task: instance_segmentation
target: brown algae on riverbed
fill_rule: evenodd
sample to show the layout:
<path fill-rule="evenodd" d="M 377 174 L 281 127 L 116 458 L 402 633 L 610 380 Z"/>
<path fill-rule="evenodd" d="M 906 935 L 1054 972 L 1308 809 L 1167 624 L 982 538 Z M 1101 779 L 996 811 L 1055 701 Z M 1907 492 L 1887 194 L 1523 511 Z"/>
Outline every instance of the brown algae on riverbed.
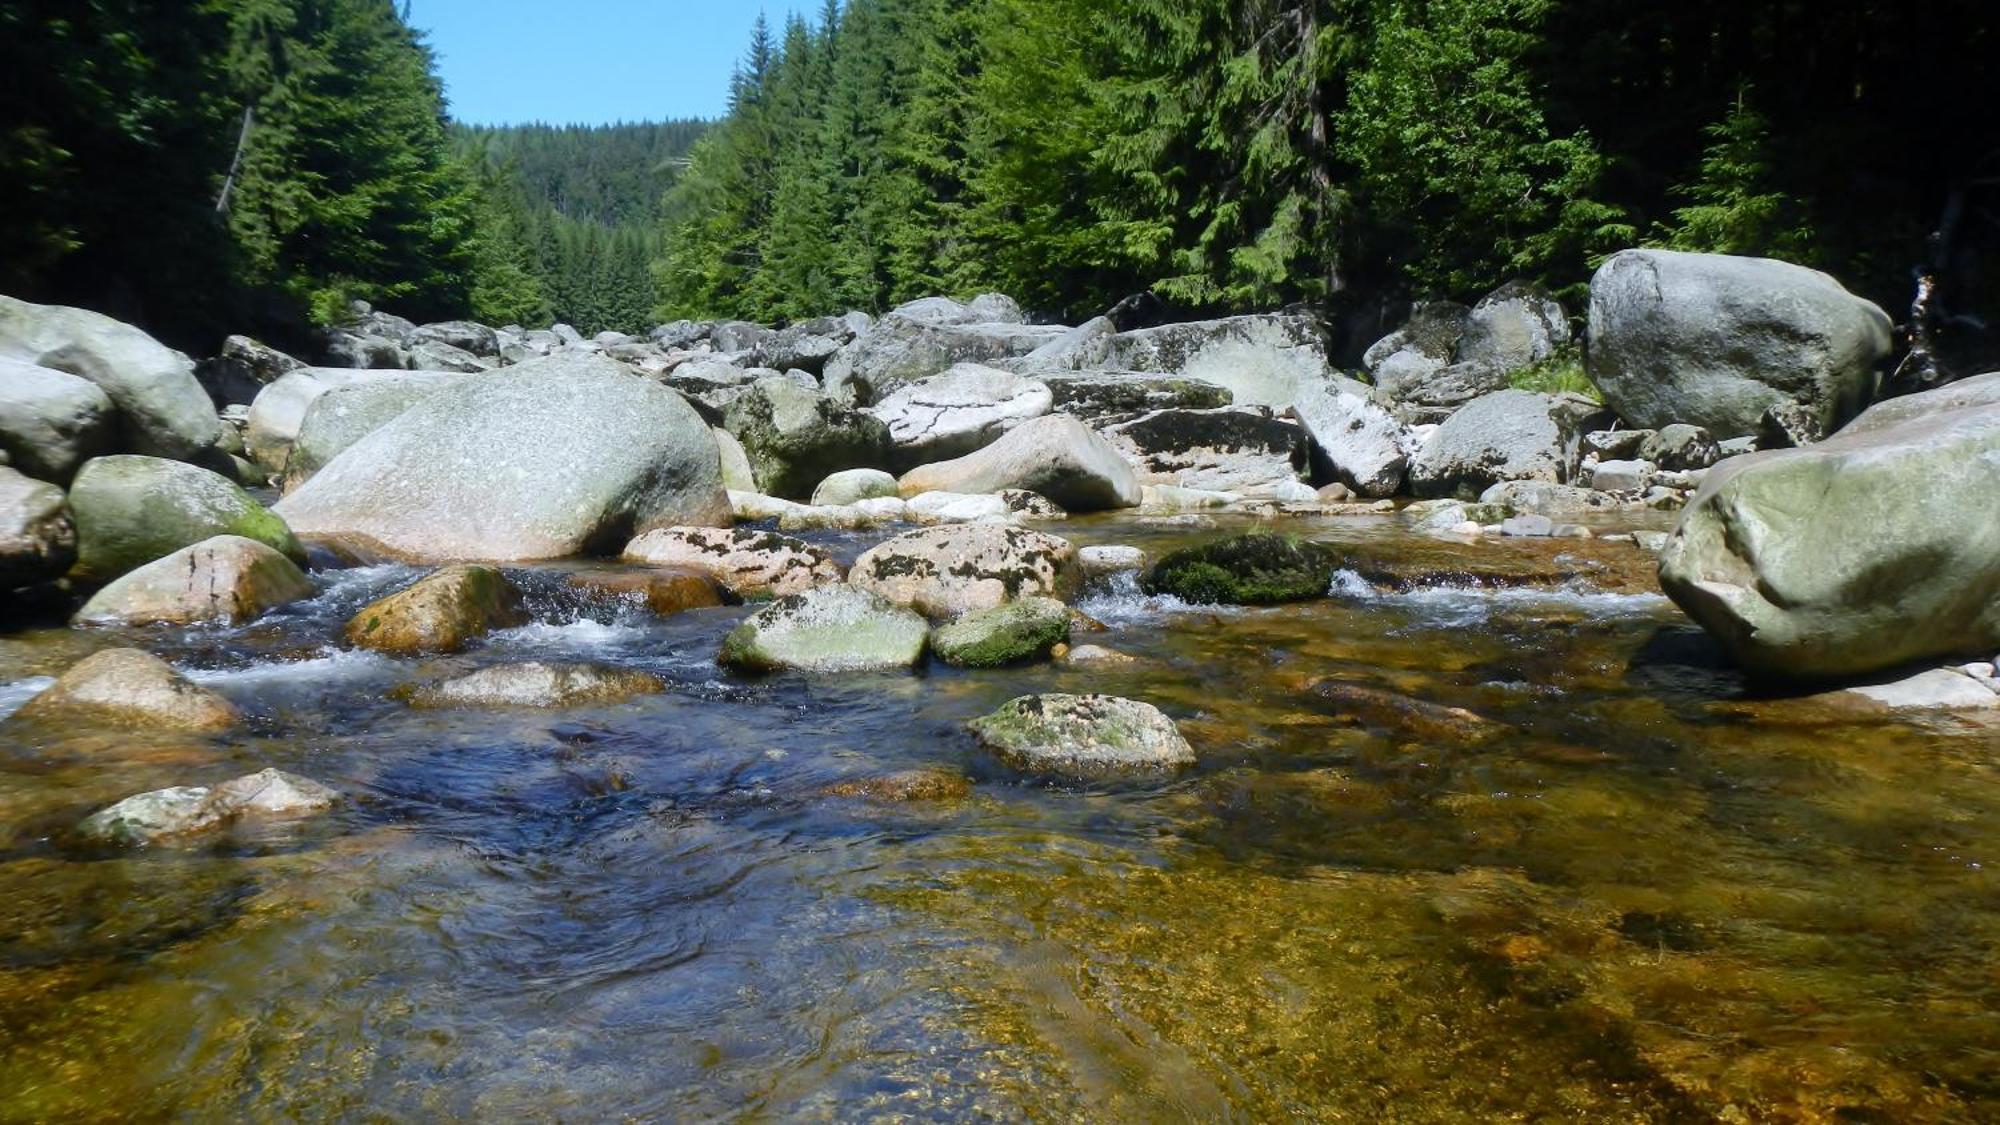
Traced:
<path fill-rule="evenodd" d="M 867 1117 L 1066 1119 L 1949 1121 L 2000 1114 L 2000 909 L 1987 850 L 2000 833 L 1994 733 L 1755 698 L 1644 579 L 1646 556 L 1617 543 L 1460 544 L 1406 536 L 1379 520 L 1291 526 L 1360 560 L 1333 599 L 1272 610 L 1201 609 L 1100 592 L 1081 603 L 1135 664 L 739 681 L 711 665 L 716 643 L 746 608 L 700 608 L 665 619 L 580 605 L 559 573 L 523 572 L 539 622 L 442 661 L 403 662 L 329 648 L 345 612 L 414 572 L 386 567 L 328 575 L 312 608 L 241 630 L 126 633 L 245 707 L 249 729 L 214 741 L 73 734 L 31 744 L 0 727 L 0 1083 L 9 1119 L 190 1116 Z M 1180 776 L 1052 784 L 1019 776 L 978 749 L 960 724 L 1022 694 L 1092 691 L 1148 700 L 1179 720 L 1200 761 Z M 87 812 L 142 788 L 208 782 L 269 765 L 324 779 L 357 798 L 323 823 L 191 849 L 95 852 L 63 833 Z M 413 712 L 389 697 L 394 687 L 526 659 L 589 659 L 661 675 L 666 695 L 551 714 Z M 0 642 L 0 684 L 54 673 L 87 646 L 68 630 L 41 630 Z M 828 796 L 924 768 L 963 773 L 971 793 L 909 804 Z M 1135 542 L 1157 553 L 1207 536 L 1102 517 L 1072 526 L 1081 542 Z M 1477 719 L 1479 738 L 1359 700 L 1396 695 Z M 1377 695 L 1314 692 L 1326 680 Z"/>

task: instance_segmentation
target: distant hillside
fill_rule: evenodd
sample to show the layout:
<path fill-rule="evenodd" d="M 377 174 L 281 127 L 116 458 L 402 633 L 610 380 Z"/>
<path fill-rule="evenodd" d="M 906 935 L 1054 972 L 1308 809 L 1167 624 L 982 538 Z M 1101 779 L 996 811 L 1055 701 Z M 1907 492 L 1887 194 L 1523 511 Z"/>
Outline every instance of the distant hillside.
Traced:
<path fill-rule="evenodd" d="M 497 280 L 475 302 L 496 317 L 537 325 L 562 320 L 589 334 L 607 330 L 638 332 L 650 325 L 658 299 L 650 267 L 662 252 L 659 201 L 680 173 L 686 154 L 709 126 L 700 120 L 603 126 L 452 126 L 451 141 L 456 157 L 476 170 L 481 192 L 487 255 L 493 260 L 485 275 Z"/>

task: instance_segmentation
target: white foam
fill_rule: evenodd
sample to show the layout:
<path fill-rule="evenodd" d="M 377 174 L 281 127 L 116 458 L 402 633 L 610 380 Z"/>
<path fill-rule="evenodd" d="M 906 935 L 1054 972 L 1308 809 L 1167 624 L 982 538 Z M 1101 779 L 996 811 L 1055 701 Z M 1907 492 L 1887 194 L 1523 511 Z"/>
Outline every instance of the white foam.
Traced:
<path fill-rule="evenodd" d="M 305 682 L 322 683 L 332 680 L 349 680 L 365 678 L 389 672 L 397 666 L 389 657 L 370 651 L 327 648 L 322 655 L 300 660 L 279 660 L 256 663 L 244 667 L 220 669 L 184 668 L 178 669 L 189 679 L 200 684 L 252 688 Z"/>
<path fill-rule="evenodd" d="M 11 714 L 30 699 L 56 682 L 53 677 L 39 676 L 24 679 L 0 685 L 0 719 Z"/>
<path fill-rule="evenodd" d="M 1672 606 L 1670 599 L 1656 593 L 1610 593 L 1580 581 L 1554 587 L 1521 587 L 1489 588 L 1461 585 L 1441 585 L 1398 592 L 1379 590 L 1352 570 L 1336 572 L 1329 592 L 1332 596 L 1359 603 L 1404 607 L 1453 625 L 1480 623 L 1500 613 L 1579 612 L 1594 618 L 1644 617 L 1659 613 Z"/>

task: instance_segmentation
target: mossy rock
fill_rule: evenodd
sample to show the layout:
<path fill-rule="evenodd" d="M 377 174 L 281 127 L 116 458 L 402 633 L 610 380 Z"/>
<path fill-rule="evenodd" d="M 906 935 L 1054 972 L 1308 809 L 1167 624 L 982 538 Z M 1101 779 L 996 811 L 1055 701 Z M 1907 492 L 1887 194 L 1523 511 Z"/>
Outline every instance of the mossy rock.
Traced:
<path fill-rule="evenodd" d="M 1050 598 L 1032 597 L 987 610 L 976 611 L 934 629 L 931 636 L 932 651 L 945 663 L 968 668 L 993 668 L 1045 658 L 1055 646 L 1069 640 L 1070 612 L 1066 604 Z"/>
<path fill-rule="evenodd" d="M 272 513 L 231 480 L 195 465 L 143 456 L 123 455 L 95 458 L 81 467 L 68 495 L 78 537 L 77 561 L 71 576 L 87 583 L 106 583 L 152 561 L 217 536 L 238 536 L 265 544 L 301 565 L 307 554 L 282 518 Z"/>
<path fill-rule="evenodd" d="M 988 715 L 970 721 L 967 726 L 979 741 L 1009 765 L 1032 772 L 1077 777 L 1180 769 L 1194 764 L 1197 756 L 1171 719 L 1148 703 L 1104 695 L 1043 694 L 1015 698 Z"/>
<path fill-rule="evenodd" d="M 371 603 L 350 619 L 343 634 L 351 645 L 396 655 L 455 652 L 493 629 L 522 625 L 529 619 L 519 590 L 500 571 L 482 566 L 459 565 L 442 568 L 402 590 Z"/>
<path fill-rule="evenodd" d="M 1174 552 L 1161 559 L 1142 579 L 1142 588 L 1151 595 L 1170 595 L 1193 604 L 1268 605 L 1317 599 L 1327 594 L 1334 572 L 1343 565 L 1343 557 L 1330 547 L 1272 533 L 1254 532 Z"/>

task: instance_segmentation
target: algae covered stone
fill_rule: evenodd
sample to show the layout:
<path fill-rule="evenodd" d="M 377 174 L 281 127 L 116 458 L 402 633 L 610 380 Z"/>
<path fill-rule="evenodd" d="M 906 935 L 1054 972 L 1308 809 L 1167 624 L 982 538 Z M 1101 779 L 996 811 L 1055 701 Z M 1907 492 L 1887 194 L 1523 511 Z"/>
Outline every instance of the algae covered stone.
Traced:
<path fill-rule="evenodd" d="M 408 587 L 367 605 L 347 623 L 344 634 L 350 644 L 392 654 L 459 651 L 476 638 L 494 629 L 521 625 L 528 620 L 519 590 L 498 570 L 483 566 L 457 565 L 437 570 Z"/>
<path fill-rule="evenodd" d="M 1337 551 L 1323 545 L 1268 532 L 1254 532 L 1170 553 L 1155 564 L 1142 580 L 1142 589 L 1150 595 L 1168 595 L 1196 604 L 1268 605 L 1309 600 L 1325 596 L 1343 560 Z"/>
<path fill-rule="evenodd" d="M 283 519 L 267 509 L 235 483 L 207 469 L 182 462 L 134 455 L 96 458 L 82 465 L 69 492 L 69 504 L 76 524 L 78 557 L 72 576 L 85 581 L 106 582 L 154 560 L 216 536 L 238 536 L 261 542 L 297 562 L 304 562 L 305 552 Z"/>
<path fill-rule="evenodd" d="M 931 638 L 932 651 L 947 664 L 975 668 L 990 668 L 1039 659 L 1048 655 L 1055 646 L 1068 640 L 1070 629 L 1070 610 L 1064 603 L 1045 597 L 1030 597 L 990 609 L 972 612 L 933 630 Z"/>
<path fill-rule="evenodd" d="M 838 584 L 783 597 L 740 623 L 725 639 L 718 662 L 740 670 L 758 672 L 792 669 L 813 672 L 845 672 L 913 667 L 922 656 L 930 630 L 922 616 L 864 590 Z"/>
<path fill-rule="evenodd" d="M 1028 770 L 1077 776 L 1136 771 L 1158 771 L 1182 768 L 1194 764 L 1196 755 L 1173 721 L 1151 704 L 1107 695 L 1042 694 L 1015 698 L 988 715 L 967 724 L 978 740 L 1009 764 Z"/>
<path fill-rule="evenodd" d="M 83 723 L 205 733 L 228 729 L 241 721 L 239 711 L 219 694 L 192 683 L 156 656 L 137 649 L 113 649 L 96 653 L 68 669 L 53 684 L 22 706 L 13 717 L 14 721 L 55 726 Z"/>

